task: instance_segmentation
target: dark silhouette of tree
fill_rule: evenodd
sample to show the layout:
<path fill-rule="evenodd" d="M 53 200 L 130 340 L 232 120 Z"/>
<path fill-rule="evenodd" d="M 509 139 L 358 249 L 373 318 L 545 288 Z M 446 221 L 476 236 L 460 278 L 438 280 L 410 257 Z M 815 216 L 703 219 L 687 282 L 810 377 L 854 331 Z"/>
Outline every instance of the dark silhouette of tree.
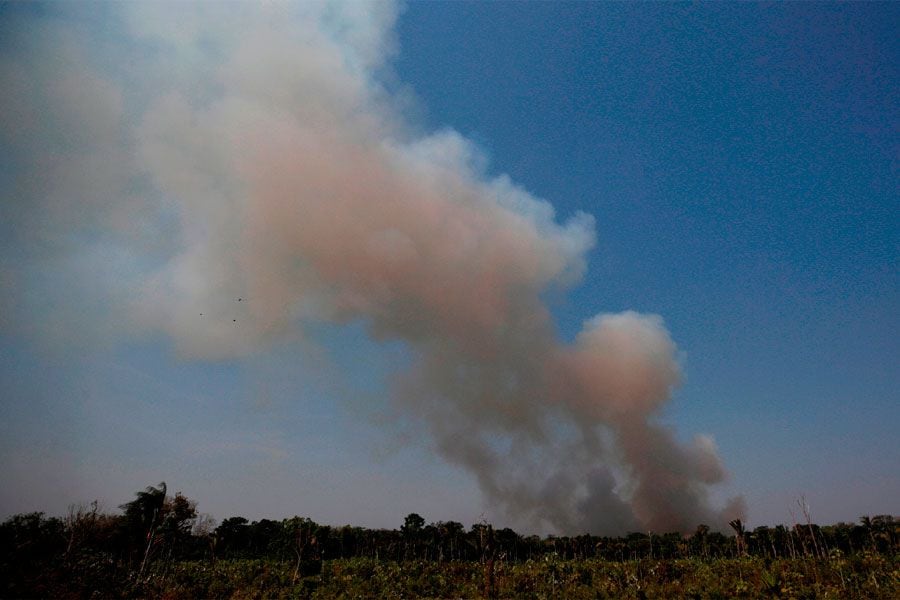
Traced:
<path fill-rule="evenodd" d="M 821 527 L 808 521 L 794 526 L 758 527 L 750 533 L 738 519 L 731 523 L 736 535 L 728 537 L 701 524 L 690 538 L 675 532 L 661 534 L 631 533 L 622 537 L 574 536 L 523 537 L 510 528 L 496 530 L 486 522 L 475 524 L 467 532 L 458 521 L 435 522 L 426 526 L 423 517 L 412 512 L 398 529 L 368 529 L 354 526 L 330 527 L 299 516 L 279 521 L 264 519 L 250 523 L 240 515 L 226 519 L 211 533 L 210 520 L 197 515 L 197 503 L 180 493 L 168 497 L 164 482 L 135 493 L 133 500 L 121 506 L 122 514 L 105 514 L 98 505 L 72 507 L 64 519 L 33 513 L 12 516 L 0 525 L 0 595 L 7 597 L 165 597 L 165 586 L 183 572 L 178 560 L 206 578 L 234 570 L 233 565 L 217 565 L 216 559 L 247 560 L 239 569 L 259 569 L 259 577 L 266 577 L 270 565 L 289 565 L 285 580 L 305 597 L 314 587 L 347 570 L 361 569 L 370 577 L 393 577 L 402 572 L 416 580 L 408 592 L 413 596 L 430 586 L 429 561 L 463 561 L 441 566 L 441 573 L 466 573 L 470 593 L 489 598 L 507 593 L 511 573 L 528 574 L 544 569 L 553 581 L 580 581 L 589 585 L 593 566 L 576 563 L 595 557 L 621 566 L 610 568 L 615 580 L 630 567 L 661 580 L 679 577 L 681 558 L 692 564 L 732 565 L 757 571 L 756 581 L 764 581 L 763 590 L 776 594 L 785 586 L 784 569 L 796 564 L 820 586 L 824 578 L 839 577 L 840 590 L 850 597 L 872 597 L 859 592 L 862 586 L 891 598 L 891 590 L 864 573 L 888 564 L 898 552 L 898 523 L 892 515 L 863 516 L 858 523 L 840 523 Z M 529 580 L 517 591 L 528 594 L 536 580 Z M 332 560 L 362 558 L 343 564 Z M 744 560 L 749 556 L 766 560 Z"/>
<path fill-rule="evenodd" d="M 694 553 L 705 556 L 708 556 L 708 539 L 710 530 L 709 525 L 699 524 L 692 538 L 692 549 Z"/>
<path fill-rule="evenodd" d="M 166 496 L 167 488 L 165 482 L 161 482 L 157 487 L 151 486 L 135 494 L 136 498 L 120 507 L 124 512 L 122 519 L 122 528 L 125 534 L 128 550 L 129 562 L 133 561 L 139 551 L 141 551 L 141 561 L 138 573 L 143 574 L 149 561 L 157 555 L 171 560 L 189 552 L 194 545 L 192 534 L 192 528 L 197 518 L 196 503 L 179 492 L 172 498 Z"/>
<path fill-rule="evenodd" d="M 166 482 L 161 482 L 158 487 L 149 486 L 142 491 L 136 492 L 134 500 L 120 506 L 124 513 L 125 525 L 145 535 L 156 525 L 165 502 L 166 494 Z"/>
<path fill-rule="evenodd" d="M 292 548 L 293 538 L 280 538 L 284 530 L 280 522 L 268 519 L 262 519 L 251 523 L 248 530 L 250 550 L 253 556 L 268 556 L 273 555 L 282 558 L 293 554 Z"/>
<path fill-rule="evenodd" d="M 401 527 L 401 531 L 404 541 L 404 555 L 406 558 L 418 556 L 418 548 L 425 523 L 425 519 L 416 513 L 411 513 L 404 519 L 404 523 Z"/>
<path fill-rule="evenodd" d="M 516 532 L 509 528 L 504 528 L 495 532 L 495 539 L 499 555 L 507 560 L 517 560 L 521 537 Z"/>
<path fill-rule="evenodd" d="M 738 556 L 744 556 L 746 552 L 745 545 L 745 527 L 743 523 L 740 519 L 734 519 L 728 523 L 736 533 L 736 537 L 735 537 Z"/>
<path fill-rule="evenodd" d="M 135 500 L 120 506 L 124 513 L 124 523 L 130 542 L 143 547 L 143 555 L 140 568 L 139 575 L 144 571 L 156 538 L 156 529 L 161 519 L 166 497 L 166 482 L 161 482 L 158 487 L 149 486 L 143 491 L 137 492 Z M 134 545 L 130 553 L 134 555 Z"/>
<path fill-rule="evenodd" d="M 238 516 L 225 519 L 216 529 L 214 533 L 216 541 L 216 552 L 224 557 L 235 557 L 242 556 L 245 552 L 249 550 L 249 532 L 248 519 Z"/>
<path fill-rule="evenodd" d="M 400 531 L 406 535 L 416 535 L 422 530 L 425 524 L 425 519 L 416 513 L 411 513 L 404 519 L 404 523 Z"/>

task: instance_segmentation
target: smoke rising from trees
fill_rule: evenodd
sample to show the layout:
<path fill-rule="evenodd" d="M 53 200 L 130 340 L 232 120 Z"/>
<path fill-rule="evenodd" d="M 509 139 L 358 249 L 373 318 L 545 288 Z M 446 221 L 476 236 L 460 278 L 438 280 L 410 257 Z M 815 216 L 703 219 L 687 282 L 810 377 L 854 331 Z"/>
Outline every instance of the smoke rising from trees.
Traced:
<path fill-rule="evenodd" d="M 23 48 L 0 61 L 3 113 L 2 142 L 16 158 L 18 170 L 2 182 L 15 196 L 4 231 L 20 241 L 26 258 L 0 266 L 8 313 L 24 313 L 24 289 L 40 289 L 35 272 L 50 280 L 74 261 L 91 274 L 71 292 L 93 298 L 92 313 L 77 320 L 100 336 L 111 321 L 133 333 L 169 335 L 185 359 L 214 359 L 247 356 L 286 336 L 303 338 L 312 324 L 364 322 L 373 338 L 405 342 L 414 361 L 393 379 L 393 406 L 429 431 L 435 451 L 475 476 L 487 500 L 519 521 L 567 532 L 692 531 L 701 522 L 720 527 L 741 513 L 740 500 L 721 510 L 710 505 L 707 490 L 727 476 L 711 438 L 699 435 L 686 445 L 656 419 L 680 378 L 675 345 L 659 316 L 630 312 L 593 316 L 570 345 L 558 339 L 544 296 L 579 283 L 594 241 L 593 216 L 581 213 L 560 224 L 551 205 L 502 176 L 492 176 L 477 148 L 454 130 L 423 132 L 405 119 L 402 94 L 390 91 L 395 5 L 348 2 L 291 6 L 207 5 L 119 5 L 102 16 L 117 33 L 95 41 L 78 11 L 35 28 L 6 24 Z M 43 337 L 60 336 L 70 307 L 54 300 L 18 320 Z"/>

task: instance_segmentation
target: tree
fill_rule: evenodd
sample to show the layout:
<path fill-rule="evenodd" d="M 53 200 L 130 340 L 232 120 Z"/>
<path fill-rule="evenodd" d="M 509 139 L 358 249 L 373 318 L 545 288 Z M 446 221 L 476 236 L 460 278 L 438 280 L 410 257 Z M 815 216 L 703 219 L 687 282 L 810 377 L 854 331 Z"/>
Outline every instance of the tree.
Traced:
<path fill-rule="evenodd" d="M 509 528 L 504 528 L 496 531 L 496 539 L 499 551 L 508 559 L 517 560 L 518 556 L 518 548 L 522 538 L 513 530 Z"/>
<path fill-rule="evenodd" d="M 249 531 L 248 520 L 243 517 L 238 516 L 225 519 L 216 529 L 214 534 L 216 541 L 216 548 L 220 550 L 223 556 L 233 557 L 238 556 L 247 550 L 249 545 Z"/>
<path fill-rule="evenodd" d="M 158 487 L 148 486 L 144 491 L 136 492 L 136 499 L 119 507 L 124 510 L 125 528 L 130 542 L 144 544 L 144 550 L 139 573 L 143 575 L 155 538 L 156 529 L 161 519 L 166 497 L 166 482 L 161 482 Z"/>
<path fill-rule="evenodd" d="M 425 522 L 423 517 L 416 513 L 411 513 L 405 518 L 403 526 L 401 526 L 401 533 L 403 538 L 404 554 L 404 558 L 409 558 L 411 553 L 413 557 L 417 556 L 418 543 L 421 537 Z"/>
<path fill-rule="evenodd" d="M 707 542 L 710 530 L 709 526 L 704 524 L 699 524 L 692 538 L 693 546 L 693 552 L 701 554 L 706 558 L 708 555 L 708 549 Z"/>
<path fill-rule="evenodd" d="M 425 524 L 425 519 L 416 513 L 411 513 L 405 518 L 403 526 L 401 528 L 401 532 L 405 535 L 409 535 L 414 536 L 422 530 Z"/>
<path fill-rule="evenodd" d="M 136 499 L 120 506 L 124 513 L 125 523 L 127 527 L 139 532 L 144 536 L 156 525 L 165 502 L 166 494 L 166 482 L 161 482 L 158 487 L 149 486 L 143 491 L 136 492 Z"/>
<path fill-rule="evenodd" d="M 450 521 L 434 523 L 439 540 L 440 546 L 439 558 L 460 559 L 459 550 L 464 543 L 465 533 L 465 528 L 461 522 Z"/>
<path fill-rule="evenodd" d="M 166 496 L 167 487 L 164 481 L 157 487 L 150 486 L 134 494 L 137 498 L 119 507 L 124 510 L 123 523 L 131 556 L 136 547 L 142 547 L 143 553 L 139 573 L 142 574 L 148 562 L 157 550 L 167 550 L 166 554 L 169 559 L 176 550 L 187 549 L 193 525 L 197 517 L 196 503 L 179 492 L 172 498 Z"/>
<path fill-rule="evenodd" d="M 182 552 L 189 547 L 192 529 L 197 518 L 196 503 L 179 492 L 174 497 L 165 501 L 163 506 L 162 517 L 158 532 L 161 545 L 168 549 L 168 557 L 175 552 Z"/>
<path fill-rule="evenodd" d="M 745 526 L 740 519 L 734 519 L 729 522 L 729 524 L 734 530 L 736 534 L 735 539 L 736 543 L 737 554 L 740 558 L 746 554 L 745 543 L 745 535 L 746 531 Z"/>

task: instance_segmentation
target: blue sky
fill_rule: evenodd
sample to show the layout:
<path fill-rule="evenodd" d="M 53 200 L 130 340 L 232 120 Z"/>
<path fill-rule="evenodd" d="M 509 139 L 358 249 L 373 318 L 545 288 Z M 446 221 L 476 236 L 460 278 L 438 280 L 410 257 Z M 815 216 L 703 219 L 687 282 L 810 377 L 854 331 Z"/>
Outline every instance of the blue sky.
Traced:
<path fill-rule="evenodd" d="M 851 519 L 867 505 L 897 512 L 900 482 L 891 472 L 900 455 L 891 426 L 899 414 L 897 361 L 900 351 L 898 288 L 897 132 L 898 48 L 894 39 L 900 13 L 890 4 L 597 4 L 431 3 L 411 6 L 398 23 L 402 49 L 396 65 L 401 79 L 416 88 L 430 125 L 453 125 L 488 148 L 493 166 L 564 211 L 586 209 L 597 217 L 598 242 L 587 278 L 557 308 L 562 335 L 571 335 L 583 318 L 599 310 L 637 309 L 662 314 L 685 357 L 686 379 L 668 415 L 684 429 L 714 432 L 733 477 L 733 487 L 748 495 L 754 522 L 787 520 L 793 498 L 805 494 L 824 520 Z"/>
<path fill-rule="evenodd" d="M 789 523 L 803 496 L 817 522 L 853 521 L 863 514 L 896 513 L 900 504 L 900 448 L 892 425 L 900 419 L 897 169 L 898 143 L 898 8 L 891 3 L 800 4 L 412 3 L 395 13 L 375 4 L 374 17 L 318 15 L 327 30 L 337 18 L 376 36 L 351 38 L 348 73 L 370 69 L 375 98 L 392 103 L 392 116 L 423 136 L 451 129 L 480 151 L 484 181 L 503 174 L 556 209 L 556 224 L 585 212 L 593 215 L 596 243 L 580 255 L 587 264 L 581 281 L 565 290 L 541 288 L 561 344 L 572 344 L 594 314 L 627 311 L 660 315 L 677 348 L 683 381 L 653 420 L 671 425 L 685 445 L 696 432 L 711 435 L 730 478 L 710 488 L 714 505 L 743 494 L 750 524 Z M 301 336 L 256 337 L 249 352 L 232 338 L 191 329 L 198 345 L 182 340 L 170 313 L 134 319 L 124 308 L 160 264 L 175 263 L 191 217 L 180 217 L 177 179 L 146 142 L 119 142 L 149 135 L 155 87 L 178 90 L 196 106 L 219 90 L 191 70 L 230 48 L 216 45 L 220 23 L 203 20 L 183 39 L 164 16 L 121 17 L 114 4 L 92 15 L 80 7 L 41 4 L 0 8 L 0 66 L 8 84 L 0 98 L 15 116 L 31 105 L 41 125 L 5 123 L 0 151 L 13 158 L 0 170 L 2 253 L 0 269 L 0 472 L 8 483 L 0 494 L 2 514 L 38 509 L 61 515 L 69 504 L 99 498 L 111 509 L 142 487 L 164 480 L 218 518 L 308 516 L 320 522 L 394 527 L 413 510 L 432 520 L 518 524 L 486 496 L 474 472 L 433 449 L 433 429 L 397 418 L 398 406 L 388 399 L 397 374 L 416 357 L 416 337 L 402 338 L 406 320 L 380 338 L 363 319 L 322 318 L 303 325 Z M 120 197 L 93 206 L 90 191 L 42 204 L 58 187 L 23 184 L 23 173 L 79 136 L 89 140 L 119 192 L 150 198 L 148 206 L 125 214 L 128 242 L 109 233 Z M 62 86 L 59 64 L 76 69 L 92 106 L 122 106 L 122 132 L 107 135 L 103 121 Z M 117 167 L 106 151 L 120 145 L 153 165 L 117 184 Z M 77 120 L 17 80 L 19 65 L 33 67 L 35 86 L 62 92 Z M 238 311 L 230 297 L 206 315 Z M 153 63 L 168 52 L 167 42 L 181 62 Z M 90 78 L 120 86 L 118 96 Z M 72 32 L 65 47 L 53 31 Z M 62 178 L 88 168 L 75 162 Z M 178 271 L 164 284 L 178 290 Z"/>

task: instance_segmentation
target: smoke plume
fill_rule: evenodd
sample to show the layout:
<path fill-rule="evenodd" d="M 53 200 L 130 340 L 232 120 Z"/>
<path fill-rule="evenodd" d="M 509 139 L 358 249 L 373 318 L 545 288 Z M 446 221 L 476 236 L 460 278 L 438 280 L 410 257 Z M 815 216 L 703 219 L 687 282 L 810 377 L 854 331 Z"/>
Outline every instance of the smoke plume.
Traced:
<path fill-rule="evenodd" d="M 394 407 L 429 432 L 434 451 L 474 475 L 488 503 L 520 522 L 565 532 L 689 531 L 701 522 L 720 527 L 740 506 L 721 511 L 709 505 L 708 490 L 727 476 L 710 437 L 699 436 L 686 445 L 656 419 L 680 378 L 675 346 L 660 317 L 630 312 L 593 316 L 570 345 L 559 340 L 543 297 L 578 283 L 594 241 L 593 217 L 581 213 L 560 224 L 551 206 L 502 176 L 490 176 L 478 148 L 454 131 L 424 132 L 409 123 L 390 71 L 396 7 L 388 3 L 339 3 L 248 6 L 137 4 L 103 7 L 107 34 L 98 38 L 91 21 L 77 12 L 39 25 L 6 25 L 22 50 L 8 53 L 0 65 L 4 121 L 2 142 L 17 158 L 18 170 L 2 180 L 21 204 L 8 210 L 7 233 L 19 240 L 27 255 L 2 266 L 3 286 L 12 296 L 22 273 L 54 273 L 74 255 L 94 266 L 88 285 L 103 292 L 99 307 L 135 331 L 170 336 L 185 359 L 241 357 L 289 336 L 303 338 L 314 324 L 363 322 L 374 339 L 405 342 L 414 360 L 392 381 Z M 234 298 L 249 298 L 235 314 Z M 63 310 L 49 303 L 44 316 Z"/>

